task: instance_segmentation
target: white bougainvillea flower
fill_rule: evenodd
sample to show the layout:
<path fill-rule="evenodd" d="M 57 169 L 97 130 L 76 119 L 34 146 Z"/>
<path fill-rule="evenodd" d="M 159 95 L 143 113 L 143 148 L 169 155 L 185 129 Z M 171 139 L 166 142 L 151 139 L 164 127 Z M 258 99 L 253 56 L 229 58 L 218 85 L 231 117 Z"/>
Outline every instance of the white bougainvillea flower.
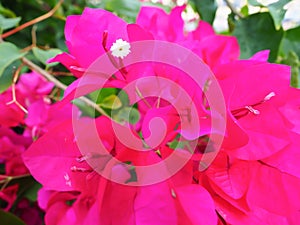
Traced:
<path fill-rule="evenodd" d="M 130 49 L 131 46 L 130 45 L 127 41 L 125 41 L 122 39 L 117 39 L 116 42 L 114 42 L 110 49 L 110 52 L 111 50 L 113 56 L 118 57 L 123 59 L 125 57 L 131 52 Z"/>

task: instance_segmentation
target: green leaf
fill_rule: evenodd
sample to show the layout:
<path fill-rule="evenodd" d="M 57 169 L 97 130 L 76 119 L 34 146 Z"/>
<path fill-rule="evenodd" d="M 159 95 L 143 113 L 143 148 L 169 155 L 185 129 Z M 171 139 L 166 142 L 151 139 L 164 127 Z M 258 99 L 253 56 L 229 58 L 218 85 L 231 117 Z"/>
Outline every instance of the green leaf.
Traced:
<path fill-rule="evenodd" d="M 83 101 L 80 99 L 75 99 L 72 101 L 74 105 L 75 105 L 79 108 L 81 112 L 81 116 L 85 116 L 89 117 L 94 118 L 100 115 L 99 114 L 94 108 L 93 108 L 89 106 Z"/>
<path fill-rule="evenodd" d="M 7 67 L 5 69 L 1 77 L 0 78 L 0 94 L 5 91 L 11 86 L 13 78 L 13 75 L 16 69 L 17 68 L 21 65 L 21 61 L 19 60 L 18 60 L 14 62 Z"/>
<path fill-rule="evenodd" d="M 111 95 L 107 97 L 102 100 L 102 101 L 98 104 L 102 107 L 114 110 L 118 109 L 122 107 L 122 103 L 120 99 L 119 100 L 118 96 L 114 95 Z"/>
<path fill-rule="evenodd" d="M 11 213 L 3 211 L 4 210 L 0 210 L 0 217 L 1 225 L 26 225 L 23 221 Z"/>
<path fill-rule="evenodd" d="M 201 19 L 210 23 L 211 24 L 213 23 L 217 9 L 217 5 L 215 0 L 192 0 L 191 3 L 192 1 L 195 5 L 196 9 L 199 14 Z"/>
<path fill-rule="evenodd" d="M 126 92 L 122 90 L 118 93 L 118 96 L 121 101 L 123 106 L 128 106 L 130 102 L 129 103 L 129 98 Z"/>
<path fill-rule="evenodd" d="M 139 121 L 140 117 L 140 114 L 138 110 L 132 107 L 125 107 L 121 109 L 115 114 L 113 114 L 113 119 L 121 123 L 125 122 L 129 122 L 131 124 L 135 124 Z"/>
<path fill-rule="evenodd" d="M 282 28 L 277 31 L 274 26 L 273 20 L 270 14 L 266 12 L 267 13 L 259 13 L 251 15 L 250 16 L 236 21 L 235 26 L 233 33 L 238 39 L 239 44 L 241 48 L 241 58 L 248 58 L 257 52 L 262 50 L 269 49 L 270 51 L 270 55 L 269 59 L 272 63 L 276 60 L 279 48 L 280 43 L 283 36 L 283 32 Z"/>
<path fill-rule="evenodd" d="M 21 19 L 21 17 L 11 18 L 7 18 L 3 17 L 0 13 L 0 30 L 5 30 L 16 27 L 19 23 Z"/>
<path fill-rule="evenodd" d="M 15 13 L 9 9 L 3 7 L 0 1 L 0 14 L 6 16 L 7 17 L 11 17 L 12 18 L 16 17 Z"/>
<path fill-rule="evenodd" d="M 296 88 L 300 88 L 300 68 L 299 59 L 295 53 L 294 55 L 291 56 L 293 56 L 295 61 L 293 65 L 292 64 L 291 75 L 291 86 Z"/>
<path fill-rule="evenodd" d="M 287 55 L 290 51 L 294 51 L 298 56 L 300 59 L 300 38 L 299 40 L 300 34 L 300 26 L 286 31 L 282 40 L 281 45 L 280 51 L 285 55 Z"/>
<path fill-rule="evenodd" d="M 130 22 L 134 22 L 140 10 L 141 6 L 142 5 L 140 1 L 136 0 L 108 0 L 110 1 L 106 1 L 106 3 L 105 8 L 110 11 L 116 12 L 119 16 L 124 17 Z"/>
<path fill-rule="evenodd" d="M 262 7 L 263 5 L 256 0 L 248 0 L 248 3 L 253 6 L 258 6 Z"/>
<path fill-rule="evenodd" d="M 268 10 L 269 8 L 270 13 L 273 18 L 275 26 L 275 27 L 277 30 L 280 29 L 282 21 L 284 18 L 286 11 L 284 8 L 284 6 L 291 0 L 281 0 L 272 4 L 268 5 Z"/>
<path fill-rule="evenodd" d="M 47 63 L 47 61 L 51 58 L 52 58 L 58 54 L 62 53 L 63 52 L 59 49 L 54 48 L 47 50 L 43 50 L 39 48 L 35 47 L 32 49 L 33 53 L 38 60 L 45 65 L 49 67 L 54 66 L 58 64 L 57 62 L 51 63 Z"/>
<path fill-rule="evenodd" d="M 171 141 L 173 142 L 168 143 L 169 147 L 172 149 L 183 149 L 184 148 L 186 143 L 184 142 L 179 142 L 176 140 Z"/>
<path fill-rule="evenodd" d="M 248 5 L 246 5 L 241 8 L 241 12 L 244 16 L 248 16 L 249 14 L 249 9 Z"/>
<path fill-rule="evenodd" d="M 29 187 L 24 194 L 24 198 L 25 197 L 31 201 L 34 202 L 37 200 L 37 193 L 39 190 L 40 188 L 41 190 L 42 185 L 37 182 L 35 182 L 31 187 L 30 185 L 30 189 Z"/>
<path fill-rule="evenodd" d="M 114 88 L 103 88 L 99 90 L 93 92 L 88 95 L 90 99 L 97 103 L 99 103 L 103 101 L 103 99 L 111 95 L 115 95 L 117 92 L 118 91 Z"/>
<path fill-rule="evenodd" d="M 157 2 L 159 3 L 149 2 L 142 2 L 142 6 L 148 6 L 157 7 L 161 8 L 168 13 L 170 13 L 171 9 L 172 11 L 172 6 L 170 5 L 162 5 L 164 4 Z"/>
<path fill-rule="evenodd" d="M 290 51 L 287 55 L 281 62 L 282 63 L 286 64 L 290 66 L 291 66 L 291 86 L 298 88 L 300 87 L 300 63 L 299 58 L 295 52 L 294 51 Z"/>
<path fill-rule="evenodd" d="M 0 79 L 7 67 L 16 60 L 21 58 L 21 57 L 25 55 L 25 53 L 21 53 L 17 47 L 13 44 L 8 42 L 3 42 L 1 43 L 0 44 Z M 12 73 L 11 76 L 13 75 Z M 6 57 L 3 57 L 4 56 Z"/>

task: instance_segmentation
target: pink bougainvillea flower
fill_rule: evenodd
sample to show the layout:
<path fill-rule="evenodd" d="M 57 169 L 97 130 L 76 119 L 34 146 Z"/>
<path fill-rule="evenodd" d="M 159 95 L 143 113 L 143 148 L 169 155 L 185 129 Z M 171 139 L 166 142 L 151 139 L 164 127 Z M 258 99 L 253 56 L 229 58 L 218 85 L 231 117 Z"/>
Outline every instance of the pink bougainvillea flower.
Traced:
<path fill-rule="evenodd" d="M 12 100 L 12 94 L 11 89 L 8 89 L 8 90 L 0 95 L 0 125 L 8 127 L 13 127 L 19 125 L 19 124 L 24 122 L 24 120 L 25 112 L 19 107 L 14 103 L 9 104 Z M 18 93 L 17 96 L 20 96 Z"/>
<path fill-rule="evenodd" d="M 288 135 L 289 128 L 286 124 L 286 120 L 281 115 L 277 108 L 282 101 L 280 96 L 290 89 L 289 84 L 289 76 L 290 72 L 289 67 L 286 66 L 248 60 L 250 61 L 238 61 L 226 64 L 218 68 L 217 76 L 224 80 L 228 79 L 235 80 L 234 82 L 228 82 L 220 83 L 223 89 L 231 90 L 231 93 L 225 90 L 224 95 L 227 102 L 230 113 L 234 118 L 235 123 L 245 131 L 250 138 L 247 144 L 229 152 L 229 153 L 243 159 L 261 159 L 271 155 L 279 151 L 290 142 Z M 236 138 L 237 133 L 232 133 L 232 138 Z M 253 92 L 254 88 L 257 91 Z"/>
<path fill-rule="evenodd" d="M 49 62 L 60 62 L 66 66 L 75 76 L 80 77 L 85 72 L 75 68 L 80 68 L 86 70 L 99 56 L 103 55 L 106 51 L 103 47 L 103 43 L 108 51 L 116 40 L 120 38 L 125 41 L 128 41 L 127 31 L 126 27 L 127 23 L 118 17 L 111 13 L 101 9 L 94 9 L 86 8 L 81 15 L 71 16 L 67 18 L 65 30 L 66 38 L 66 43 L 70 53 L 63 53 L 50 60 Z M 105 43 L 102 42 L 105 40 Z"/>
<path fill-rule="evenodd" d="M 145 140 L 146 143 L 153 149 L 157 148 L 160 144 L 164 144 L 166 140 L 170 139 L 169 134 L 174 135 L 172 131 L 174 131 L 175 127 L 178 122 L 178 118 L 175 113 L 176 113 L 176 111 L 170 107 L 164 107 L 166 108 L 161 108 L 157 109 L 153 108 L 148 110 L 144 117 L 141 131 Z"/>
<path fill-rule="evenodd" d="M 89 224 L 91 221 L 96 224 L 125 224 L 132 225 L 140 223 L 145 224 L 201 224 L 216 224 L 217 220 L 217 216 L 214 210 L 214 204 L 207 191 L 199 185 L 190 185 L 182 186 L 172 189 L 169 186 L 166 182 L 144 187 L 135 187 L 122 185 L 112 182 L 108 182 L 104 190 L 102 203 L 99 207 L 99 192 L 97 195 L 97 188 L 93 191 L 89 189 L 89 193 L 76 194 L 72 193 L 60 193 L 52 191 L 46 207 L 46 223 L 51 225 L 68 223 L 69 224 Z M 201 211 L 194 206 L 200 202 L 202 203 Z"/>
<path fill-rule="evenodd" d="M 60 107 L 59 103 L 54 104 L 50 104 L 41 100 L 40 101 L 36 101 L 28 107 L 28 114 L 25 120 L 25 124 L 27 125 L 26 133 L 30 131 L 32 137 L 36 138 L 41 135 L 48 131 L 50 128 L 54 127 L 64 121 L 72 118 L 72 112 L 74 117 L 79 117 L 80 113 L 77 107 L 71 104 L 67 104 L 62 107 Z"/>
<path fill-rule="evenodd" d="M 171 11 L 170 16 L 162 9 L 155 7 L 142 7 L 137 18 L 136 23 L 153 34 L 154 38 L 158 40 L 164 40 L 174 42 L 180 41 L 184 39 L 184 22 L 181 16 L 181 15 L 185 7 L 186 6 L 176 7 Z"/>
<path fill-rule="evenodd" d="M 20 124 L 24 124 L 24 122 L 26 111 L 29 105 L 36 101 L 44 99 L 46 100 L 46 96 L 50 93 L 55 84 L 47 81 L 35 72 L 30 73 L 22 74 L 16 86 L 15 91 L 16 101 L 21 105 L 17 105 L 16 102 L 13 102 L 13 92 L 12 87 L 0 95 L 0 125 L 10 127 L 18 126 Z"/>
<path fill-rule="evenodd" d="M 51 225 L 61 225 L 66 224 L 75 225 L 79 224 L 76 221 L 76 216 L 73 209 L 70 204 L 77 198 L 78 194 L 62 192 L 58 192 L 52 191 L 51 195 L 50 195 L 49 199 L 46 200 L 39 197 L 38 201 L 46 201 L 46 205 L 45 208 L 46 212 L 45 217 L 45 223 Z"/>
<path fill-rule="evenodd" d="M 236 38 L 234 37 L 225 36 L 219 35 L 211 35 L 206 38 L 205 38 L 200 42 L 196 44 L 192 50 L 198 55 L 199 55 L 202 60 L 209 65 L 210 68 L 215 72 L 217 66 L 227 63 L 231 62 L 238 59 L 240 54 L 239 50 L 239 46 Z"/>
<path fill-rule="evenodd" d="M 215 33 L 211 25 L 208 23 L 204 21 L 200 20 L 196 29 L 192 31 L 188 32 L 187 37 L 187 39 L 195 40 L 200 41 L 212 35 L 213 37 L 215 34 Z"/>
<path fill-rule="evenodd" d="M 132 224 L 140 223 L 147 224 L 165 224 L 183 223 L 192 224 L 206 224 L 208 220 L 210 224 L 216 224 L 217 218 L 213 202 L 207 191 L 199 185 L 192 185 L 192 179 L 177 179 L 170 181 L 143 187 L 126 186 L 109 181 L 95 173 L 87 163 L 89 155 L 82 155 L 76 145 L 76 139 L 73 133 L 72 121 L 67 121 L 52 129 L 36 141 L 24 154 L 24 160 L 34 177 L 52 192 L 44 190 L 40 193 L 41 204 L 46 210 L 46 223 L 51 224 L 62 224 L 66 222 L 70 224 L 86 224 L 93 219 L 100 224 L 121 223 Z M 127 160 L 122 155 L 122 148 L 114 144 L 112 132 L 109 119 L 101 116 L 97 121 L 98 126 L 105 126 L 106 130 L 98 130 L 104 144 L 111 149 L 111 154 L 115 154 L 120 160 Z M 109 169 L 112 177 L 120 182 L 125 182 L 132 177 L 123 165 L 115 165 L 110 168 L 105 160 L 96 160 L 98 168 Z M 153 152 L 149 152 L 148 156 L 153 155 L 156 159 L 149 158 L 140 159 L 152 163 L 161 159 Z M 80 139 L 90 138 L 83 133 L 87 130 L 83 127 Z M 136 173 L 138 178 L 153 175 Z M 87 126 L 88 120 L 83 118 L 82 126 Z M 201 201 L 201 210 L 193 206 Z M 134 158 L 130 158 L 134 165 L 140 163 Z M 49 151 L 41 147 L 46 145 L 53 150 Z M 175 176 L 184 177 L 187 173 L 183 170 L 184 174 Z M 91 140 L 89 149 L 95 146 Z M 58 216 L 54 216 L 57 211 L 61 212 Z M 153 218 L 153 214 L 157 214 L 157 218 Z M 128 157 L 128 153 L 123 155 Z M 184 180 L 188 183 L 182 182 Z"/>
<path fill-rule="evenodd" d="M 209 177 L 210 181 L 216 185 L 225 193 L 234 199 L 238 199 L 242 197 L 246 192 L 248 186 L 249 180 L 249 166 L 247 161 L 243 161 L 232 158 L 225 153 L 224 152 L 220 152 L 213 163 L 205 173 Z"/>
<path fill-rule="evenodd" d="M 291 142 L 285 147 L 278 152 L 265 159 L 261 160 L 266 163 L 266 164 L 278 169 L 279 170 L 283 173 L 286 173 L 296 177 L 300 178 L 300 169 L 298 165 L 299 160 L 300 156 L 299 148 L 300 144 L 300 138 L 299 134 L 291 132 L 290 135 Z"/>
<path fill-rule="evenodd" d="M 291 125 L 291 130 L 296 133 L 300 134 L 300 119 L 299 115 L 300 109 L 300 90 L 295 88 L 290 88 L 286 93 L 285 91 L 285 95 L 282 95 L 281 98 L 283 104 L 280 104 L 278 109 L 281 113 Z"/>
<path fill-rule="evenodd" d="M 7 204 L 5 208 L 3 209 L 7 211 L 10 210 L 13 205 L 13 204 L 17 198 L 17 193 L 19 185 L 17 184 L 13 185 L 12 185 L 8 187 L 7 187 L 0 191 L 0 199 L 5 201 Z M 2 180 L 1 178 L 0 176 L 0 180 Z"/>
<path fill-rule="evenodd" d="M 252 174 L 250 181 L 250 185 L 247 194 L 247 201 L 251 210 L 255 211 L 260 209 L 264 209 L 271 213 L 274 213 L 275 215 L 284 216 L 288 220 L 289 224 L 297 224 L 299 217 L 300 219 L 299 204 L 300 204 L 298 200 L 300 196 L 299 188 L 300 184 L 299 178 L 290 175 L 282 172 L 275 168 L 263 163 L 257 163 L 251 166 Z"/>
<path fill-rule="evenodd" d="M 146 30 L 151 32 L 155 40 L 161 40 L 173 42 L 180 44 L 190 49 L 194 52 L 199 55 L 202 60 L 209 65 L 213 71 L 217 65 L 237 60 L 239 56 L 239 46 L 236 38 L 222 35 L 215 34 L 211 26 L 207 23 L 203 21 L 200 21 L 197 27 L 194 31 L 188 32 L 184 31 L 184 22 L 181 16 L 185 6 L 176 7 L 171 10 L 170 14 L 168 14 L 162 9 L 151 7 L 142 7 L 140 12 L 137 18 L 136 23 Z"/>
<path fill-rule="evenodd" d="M 32 73 L 28 73 L 22 74 L 16 86 L 17 90 L 19 91 L 21 96 L 25 97 L 25 104 L 28 105 L 33 102 L 42 99 L 49 94 L 50 94 L 54 86 L 53 82 L 49 82 L 44 78 L 40 75 L 35 72 L 30 72 Z"/>
<path fill-rule="evenodd" d="M 56 106 L 61 107 L 76 97 L 82 96 L 101 87 L 112 87 L 121 89 L 128 94 L 130 104 L 134 105 L 141 115 L 138 125 L 131 125 L 127 123 L 123 126 L 104 116 L 95 119 L 78 117 L 50 125 L 45 115 L 51 109 L 38 109 L 40 102 L 33 103 L 26 121 L 31 128 L 35 126 L 45 129 L 45 134 L 32 144 L 23 155 L 25 163 L 32 174 L 45 187 L 39 197 L 40 204 L 46 212 L 46 225 L 69 224 L 150 224 L 212 224 L 279 224 L 297 224 L 300 218 L 299 210 L 300 186 L 298 163 L 299 135 L 299 92 L 289 87 L 290 69 L 286 66 L 267 63 L 268 51 L 261 51 L 248 60 L 239 60 L 239 48 L 236 38 L 215 34 L 211 26 L 201 21 L 195 31 L 185 31 L 181 14 L 185 7 L 176 7 L 168 14 L 158 8 L 146 7 L 141 9 L 136 24 L 129 25 L 111 13 L 97 9 L 86 9 L 81 16 L 68 17 L 65 31 L 69 53 L 63 53 L 52 59 L 62 63 L 79 78 L 65 91 L 65 99 Z M 162 63 L 138 63 L 123 67 L 136 54 L 133 41 L 160 40 L 173 42 L 192 50 L 205 64 L 199 71 L 199 82 L 204 89 L 179 69 Z M 169 171 L 167 165 L 158 171 L 143 172 L 142 168 L 164 162 L 173 154 L 188 158 L 187 162 L 177 173 L 161 182 L 145 186 L 134 186 L 150 178 L 154 179 Z M 225 115 L 218 115 L 212 118 L 213 109 L 206 102 L 205 91 L 209 90 L 209 75 L 211 70 L 218 80 L 226 103 Z M 211 134 L 220 132 L 210 127 L 212 119 L 218 119 L 219 123 L 227 123 L 225 138 L 220 150 L 208 141 Z M 105 71 L 98 74 L 87 70 L 97 58 L 104 54 Z M 112 48 L 113 55 L 109 49 L 119 43 L 125 43 L 131 52 L 127 55 L 120 49 Z M 219 151 L 209 168 L 201 158 Z M 179 53 L 171 50 L 163 54 L 171 56 Z M 181 124 L 180 117 L 189 123 Z M 189 98 L 196 105 L 193 109 Z M 195 149 L 189 149 L 190 145 L 195 144 Z M 92 76 L 82 77 L 85 72 Z M 143 48 L 142 55 L 149 50 Z M 114 75 L 109 73 L 113 70 L 117 71 Z M 102 144 L 96 143 L 100 138 Z M 205 73 L 203 68 L 210 72 Z"/>
<path fill-rule="evenodd" d="M 41 216 L 41 212 L 42 212 L 38 207 L 36 203 L 36 202 L 31 204 L 29 200 L 25 198 L 22 198 L 18 203 L 16 207 L 15 213 L 28 225 L 41 225 L 43 224 L 43 220 Z"/>
<path fill-rule="evenodd" d="M 43 184 L 46 189 L 51 189 L 61 191 L 71 191 L 80 189 L 82 185 L 84 185 L 80 179 L 85 180 L 85 173 L 73 173 L 71 169 L 72 167 L 80 165 L 82 167 L 84 163 L 77 162 L 81 154 L 76 144 L 76 140 L 72 130 L 72 120 L 67 120 L 56 126 L 40 138 L 24 153 L 23 158 L 25 163 L 31 172 L 39 182 Z M 48 148 L 44 148 L 43 146 L 48 146 Z M 53 149 L 50 152 L 49 149 Z"/>
<path fill-rule="evenodd" d="M 202 91 L 198 86 L 198 90 L 192 81 L 182 74 L 186 80 L 186 85 L 180 85 L 171 79 L 166 79 L 167 76 L 175 78 L 177 74 L 173 71 L 161 73 L 159 76 L 147 76 L 131 81 L 130 85 L 124 88 L 124 89 L 129 96 L 130 101 L 133 103 L 139 100 L 139 108 L 141 113 L 146 115 L 150 108 L 160 108 L 165 111 L 167 106 L 174 109 L 170 111 L 169 118 L 176 126 L 176 122 L 180 126 L 179 130 L 182 135 L 191 140 L 207 133 L 208 129 L 210 132 L 210 121 L 209 114 L 201 107 Z M 147 96 L 157 96 L 154 98 L 146 98 L 142 101 L 140 96 L 144 97 Z M 152 88 L 154 83 L 156 87 L 155 89 Z M 138 90 L 139 95 L 135 94 Z M 202 127 L 199 126 L 200 122 Z"/>
<path fill-rule="evenodd" d="M 23 162 L 21 155 L 29 145 L 31 142 L 30 138 L 27 138 L 23 136 L 19 135 L 15 133 L 11 130 L 7 128 L 4 128 L 0 127 L 0 159 L 5 165 L 5 173 L 6 175 L 15 176 L 26 174 L 29 172 Z"/>

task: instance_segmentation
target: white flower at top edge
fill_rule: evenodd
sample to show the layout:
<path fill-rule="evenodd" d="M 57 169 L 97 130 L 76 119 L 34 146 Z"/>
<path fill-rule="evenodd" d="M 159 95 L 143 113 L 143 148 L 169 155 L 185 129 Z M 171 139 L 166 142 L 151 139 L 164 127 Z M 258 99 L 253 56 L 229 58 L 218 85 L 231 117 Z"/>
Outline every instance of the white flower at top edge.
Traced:
<path fill-rule="evenodd" d="M 110 49 L 110 52 L 111 50 L 113 56 L 118 57 L 123 59 L 125 57 L 131 52 L 130 49 L 131 46 L 130 45 L 128 42 L 121 39 L 117 39 L 113 44 Z"/>

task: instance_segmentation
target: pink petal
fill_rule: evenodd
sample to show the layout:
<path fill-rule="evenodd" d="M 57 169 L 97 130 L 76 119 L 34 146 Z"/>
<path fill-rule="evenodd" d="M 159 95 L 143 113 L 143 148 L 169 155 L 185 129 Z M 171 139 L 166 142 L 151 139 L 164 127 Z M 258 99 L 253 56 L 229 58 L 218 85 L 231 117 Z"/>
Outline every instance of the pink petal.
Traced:
<path fill-rule="evenodd" d="M 213 163 L 208 169 L 206 173 L 211 180 L 213 182 L 219 186 L 226 194 L 235 199 L 239 199 L 244 195 L 248 187 L 249 179 L 249 163 L 239 160 L 233 160 L 228 157 L 224 152 L 220 152 L 217 157 Z"/>
<path fill-rule="evenodd" d="M 82 184 L 80 184 L 79 180 L 85 179 L 86 173 L 75 173 L 70 170 L 74 166 L 78 166 L 82 167 L 84 165 L 78 165 L 76 158 L 82 155 L 81 154 L 76 145 L 75 139 L 73 134 L 72 121 L 65 121 L 48 132 L 31 145 L 31 146 L 23 155 L 23 159 L 25 164 L 28 168 L 33 176 L 48 189 L 64 191 L 74 190 L 78 190 Z"/>
<path fill-rule="evenodd" d="M 265 62 L 267 62 L 268 58 L 269 58 L 270 50 L 264 50 L 259 52 L 258 52 L 251 57 L 250 60 Z"/>
<path fill-rule="evenodd" d="M 183 210 L 187 217 L 191 222 L 191 224 L 196 225 L 202 225 L 212 224 L 210 225 L 217 224 L 218 219 L 215 210 L 215 206 L 213 201 L 209 193 L 204 188 L 199 185 L 189 185 L 175 188 L 175 193 L 181 208 L 177 210 Z M 180 221 L 183 222 L 185 221 Z"/>
<path fill-rule="evenodd" d="M 202 20 L 201 19 L 196 30 L 192 32 L 190 32 L 188 38 L 190 37 L 192 39 L 198 40 L 200 41 L 207 37 L 211 35 L 215 35 L 215 33 L 213 27 L 208 23 Z"/>
<path fill-rule="evenodd" d="M 258 207 L 263 209 L 271 213 L 284 216 L 288 218 L 292 215 L 299 215 L 300 201 L 299 203 L 300 195 L 300 179 L 282 172 L 274 168 L 261 163 L 257 163 L 252 169 L 253 174 L 250 185 L 247 195 L 247 199 L 250 208 L 254 210 Z"/>
<path fill-rule="evenodd" d="M 133 42 L 138 41 L 149 40 L 153 40 L 153 38 L 152 34 L 145 30 L 143 28 L 136 24 L 129 24 L 127 27 L 128 36 L 130 41 Z"/>
<path fill-rule="evenodd" d="M 280 170 L 281 171 L 289 174 L 299 178 L 300 180 L 300 169 L 299 165 L 300 159 L 300 153 L 299 149 L 300 143 L 300 137 L 298 134 L 292 133 L 291 136 L 291 143 L 280 151 L 265 159 L 262 160 L 267 164 Z"/>
<path fill-rule="evenodd" d="M 171 191 L 165 182 L 153 185 L 142 187 L 139 188 L 137 195 L 135 199 L 134 207 L 136 219 L 136 224 L 151 225 L 155 224 L 158 225 L 170 225 L 177 224 L 177 219 L 175 206 L 174 201 L 171 195 Z"/>

